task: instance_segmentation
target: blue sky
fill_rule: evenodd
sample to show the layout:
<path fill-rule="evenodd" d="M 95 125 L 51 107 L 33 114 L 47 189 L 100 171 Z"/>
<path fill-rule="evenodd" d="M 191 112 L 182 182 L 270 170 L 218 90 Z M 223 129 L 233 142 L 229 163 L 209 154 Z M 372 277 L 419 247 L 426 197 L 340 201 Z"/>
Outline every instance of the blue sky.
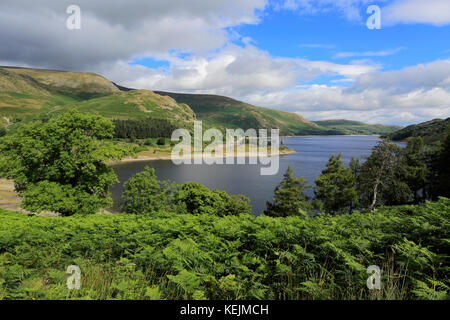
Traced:
<path fill-rule="evenodd" d="M 361 20 L 350 20 L 345 18 L 342 13 L 337 10 L 316 14 L 302 14 L 292 10 L 282 10 L 274 8 L 278 3 L 282 5 L 283 1 L 272 1 L 265 10 L 259 12 L 260 22 L 253 24 L 243 24 L 225 29 L 232 35 L 238 33 L 239 37 L 230 37 L 230 42 L 240 46 L 245 46 L 246 37 L 251 38 L 250 43 L 274 56 L 279 57 L 299 58 L 311 60 L 324 60 L 341 64 L 348 64 L 358 60 L 379 65 L 382 71 L 399 70 L 405 67 L 412 66 L 450 57 L 450 25 L 438 26 L 417 23 L 382 26 L 380 30 L 369 30 L 366 25 L 366 20 L 371 15 L 366 13 L 367 5 L 358 6 Z M 150 68 L 167 70 L 171 63 L 167 60 L 159 60 L 147 57 L 134 59 L 128 63 L 132 65 L 140 65 Z M 332 76 L 319 76 L 305 83 L 324 84 L 333 84 L 335 80 L 345 78 L 342 76 L 330 75 Z M 382 8 L 396 1 L 370 1 L 370 4 L 379 4 Z M 184 57 L 189 57 L 189 53 L 185 53 Z M 303 80 L 298 84 L 305 84 Z"/>
<path fill-rule="evenodd" d="M 0 64 L 95 72 L 123 86 L 141 89 L 194 93 L 221 94 L 253 104 L 297 113 L 310 120 L 339 119 L 359 120 L 364 122 L 406 125 L 450 116 L 450 0 L 199 0 L 127 0 L 124 6 L 122 1 L 99 0 L 76 0 L 82 12 L 80 29 L 68 31 L 66 7 L 73 4 L 71 0 L 39 0 L 39 6 L 29 6 L 29 0 L 4 0 L 4 10 L 0 11 L 0 41 L 9 45 L 0 47 Z M 371 30 L 365 25 L 369 16 L 367 8 L 375 4 L 381 9 L 381 30 Z"/>

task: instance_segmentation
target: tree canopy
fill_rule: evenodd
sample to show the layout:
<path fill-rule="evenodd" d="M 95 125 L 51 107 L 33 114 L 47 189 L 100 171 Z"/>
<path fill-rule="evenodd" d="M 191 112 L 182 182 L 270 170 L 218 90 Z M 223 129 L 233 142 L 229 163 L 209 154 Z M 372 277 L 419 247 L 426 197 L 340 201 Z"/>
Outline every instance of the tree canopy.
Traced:
<path fill-rule="evenodd" d="M 355 189 L 355 184 L 356 182 L 351 169 L 345 168 L 341 159 L 342 154 L 339 154 L 336 158 L 333 154 L 329 159 L 325 168 L 315 181 L 315 198 L 322 203 L 324 211 L 331 214 L 337 214 L 349 212 L 357 201 L 357 193 Z"/>
<path fill-rule="evenodd" d="M 112 202 L 109 192 L 109 188 L 118 181 L 113 169 L 107 165 L 110 160 L 117 160 L 132 153 L 132 149 L 117 145 L 104 140 L 113 137 L 114 127 L 110 120 L 94 115 L 83 114 L 75 110 L 70 110 L 49 119 L 47 122 L 35 121 L 21 125 L 14 135 L 4 137 L 0 143 L 0 171 L 3 176 L 14 179 L 16 191 L 24 198 L 23 205 L 25 209 L 38 212 L 46 210 L 59 212 L 64 215 L 69 215 L 77 213 L 94 213 L 100 208 L 105 208 L 111 206 Z"/>
<path fill-rule="evenodd" d="M 293 176 L 293 170 L 289 165 L 281 182 L 275 189 L 273 203 L 269 202 L 266 202 L 267 209 L 263 213 L 268 216 L 281 217 L 300 215 L 306 216 L 308 211 L 312 206 L 306 193 L 307 189 L 309 188 L 308 183 L 304 177 L 297 177 Z"/>

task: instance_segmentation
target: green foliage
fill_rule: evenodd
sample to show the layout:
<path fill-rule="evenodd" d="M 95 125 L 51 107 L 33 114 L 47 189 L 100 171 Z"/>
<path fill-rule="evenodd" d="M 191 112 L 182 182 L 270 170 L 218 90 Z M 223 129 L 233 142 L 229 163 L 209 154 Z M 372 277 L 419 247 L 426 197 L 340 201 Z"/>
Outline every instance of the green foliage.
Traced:
<path fill-rule="evenodd" d="M 246 214 L 251 214 L 251 208 L 249 204 L 249 199 L 241 195 L 228 195 L 225 191 L 211 190 L 201 184 L 194 182 L 189 182 L 180 186 L 175 196 L 175 202 L 181 212 L 198 215 L 199 214 L 205 214 L 209 215 L 222 216 Z"/>
<path fill-rule="evenodd" d="M 321 209 L 330 214 L 338 214 L 350 212 L 357 201 L 357 193 L 355 189 L 356 180 L 352 173 L 352 170 L 344 167 L 341 158 L 341 153 L 337 157 L 331 156 L 325 168 L 315 181 L 315 199 L 322 202 L 323 205 Z"/>
<path fill-rule="evenodd" d="M 146 118 L 148 119 L 132 120 L 113 120 L 114 126 L 115 127 L 114 134 L 114 138 L 130 138 L 132 137 L 140 139 L 150 138 L 167 137 L 171 137 L 172 132 L 178 128 L 167 119 L 158 119 Z"/>
<path fill-rule="evenodd" d="M 58 211 L 66 215 L 77 213 L 96 212 L 93 208 L 107 207 L 112 204 L 108 188 L 118 181 L 115 174 L 108 164 L 109 160 L 118 160 L 127 155 L 133 153 L 131 149 L 112 144 L 103 140 L 113 137 L 113 124 L 108 120 L 98 116 L 84 115 L 75 110 L 71 110 L 53 117 L 46 122 L 36 121 L 22 125 L 15 134 L 4 138 L 0 144 L 1 157 L 0 162 L 0 171 L 3 176 L 14 179 L 16 191 L 22 196 L 29 199 L 24 200 L 24 208 L 38 212 L 43 210 Z"/>
<path fill-rule="evenodd" d="M 449 164 L 450 154 L 450 127 L 449 127 L 446 134 L 445 138 L 432 149 L 429 156 L 428 165 L 430 169 L 429 186 L 430 191 L 432 199 L 437 199 L 439 196 L 450 197 L 450 168 Z"/>
<path fill-rule="evenodd" d="M 450 124 L 450 118 L 445 119 L 436 119 L 429 121 L 421 123 L 408 126 L 400 130 L 386 135 L 382 138 L 388 138 L 394 141 L 401 141 L 409 139 L 415 137 L 422 137 L 425 143 L 430 145 L 438 141 L 443 140 Z"/>
<path fill-rule="evenodd" d="M 429 174 L 429 169 L 426 162 L 425 155 L 424 140 L 420 137 L 409 139 L 406 148 L 402 149 L 400 168 L 404 180 L 413 194 L 415 202 L 417 203 L 426 199 L 427 177 Z"/>
<path fill-rule="evenodd" d="M 166 139 L 162 137 L 157 140 L 157 145 L 161 146 L 166 145 Z"/>
<path fill-rule="evenodd" d="M 0 126 L 0 137 L 7 135 L 6 134 L 6 129 L 4 127 Z"/>
<path fill-rule="evenodd" d="M 159 214 L 131 217 L 127 214 L 107 215 L 90 215 L 82 219 L 76 216 L 61 218 L 30 216 L 0 210 L 0 297 L 7 299 L 431 299 L 449 299 L 450 199 L 441 198 L 438 202 L 413 206 L 381 207 L 376 211 L 334 216 L 326 215 L 308 219 L 297 216 L 278 218 L 246 215 L 221 217 L 208 214 Z M 81 290 L 69 291 L 66 287 L 66 268 L 73 263 L 81 268 Z M 381 269 L 381 290 L 368 290 L 366 286 L 368 265 L 378 265 Z"/>
<path fill-rule="evenodd" d="M 304 177 L 294 177 L 292 168 L 289 166 L 284 175 L 284 178 L 276 188 L 274 192 L 274 196 L 273 203 L 266 202 L 267 209 L 263 213 L 268 216 L 279 217 L 294 216 L 296 215 L 307 216 L 308 212 L 307 211 L 312 207 L 308 197 L 305 193 L 309 187 L 307 182 Z"/>
<path fill-rule="evenodd" d="M 159 181 L 156 176 L 153 168 L 146 166 L 144 171 L 136 174 L 124 183 L 124 191 L 122 195 L 123 200 L 122 207 L 122 211 L 126 213 L 138 214 L 147 213 L 152 213 L 164 210 L 168 210 L 173 202 L 174 194 L 176 186 L 175 186 L 169 182 Z"/>
<path fill-rule="evenodd" d="M 382 140 L 373 148 L 371 154 L 358 170 L 359 174 L 357 178 L 358 191 L 360 196 L 360 203 L 364 206 L 372 210 L 378 205 L 394 205 L 407 203 L 413 198 L 413 194 L 406 181 L 404 174 L 404 169 L 402 161 L 402 151 L 400 147 L 386 140 Z"/>

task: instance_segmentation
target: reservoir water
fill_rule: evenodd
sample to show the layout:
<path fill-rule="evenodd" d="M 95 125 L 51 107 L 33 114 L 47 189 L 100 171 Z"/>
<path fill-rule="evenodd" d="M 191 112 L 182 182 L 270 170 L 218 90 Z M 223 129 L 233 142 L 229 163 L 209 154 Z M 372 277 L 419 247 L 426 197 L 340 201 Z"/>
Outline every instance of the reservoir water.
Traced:
<path fill-rule="evenodd" d="M 352 156 L 362 160 L 370 154 L 372 148 L 379 139 L 375 136 L 306 136 L 302 137 L 292 137 L 280 138 L 285 145 L 296 151 L 295 154 L 280 156 L 279 172 L 275 175 L 269 176 L 260 176 L 260 164 L 254 165 L 209 165 L 205 164 L 197 165 L 175 165 L 169 160 L 144 161 L 130 162 L 112 166 L 119 178 L 120 183 L 115 185 L 112 189 L 114 204 L 113 211 L 117 210 L 123 188 L 122 184 L 133 175 L 143 170 L 146 165 L 154 168 L 157 176 L 160 180 L 172 180 L 179 184 L 194 181 L 213 189 L 223 190 L 230 194 L 242 194 L 250 198 L 253 210 L 253 214 L 258 215 L 265 209 L 266 200 L 272 201 L 273 192 L 278 183 L 282 180 L 284 173 L 289 165 L 292 167 L 295 176 L 304 176 L 312 187 L 316 177 L 320 174 L 332 154 L 337 155 L 341 152 L 343 163 L 347 166 Z M 309 194 L 313 196 L 313 190 L 309 189 Z"/>

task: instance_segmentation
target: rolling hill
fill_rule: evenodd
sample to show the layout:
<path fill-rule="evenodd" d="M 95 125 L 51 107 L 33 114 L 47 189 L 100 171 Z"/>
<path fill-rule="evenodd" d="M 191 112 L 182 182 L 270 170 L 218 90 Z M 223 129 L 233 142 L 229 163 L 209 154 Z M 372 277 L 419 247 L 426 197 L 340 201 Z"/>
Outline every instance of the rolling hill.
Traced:
<path fill-rule="evenodd" d="M 398 131 L 382 136 L 388 138 L 394 141 L 404 141 L 412 137 L 422 137 L 427 144 L 431 144 L 437 141 L 443 140 L 446 133 L 450 126 L 450 118 L 445 119 L 434 119 L 430 121 L 425 122 L 408 126 Z"/>
<path fill-rule="evenodd" d="M 56 111 L 70 107 L 75 107 L 84 112 L 98 114 L 113 119 L 136 119 L 152 117 L 152 118 L 169 119 L 175 122 L 191 122 L 196 118 L 194 113 L 186 104 L 179 104 L 170 97 L 158 95 L 149 90 L 122 91 L 114 84 L 108 80 L 96 74 L 90 73 L 81 73 L 47 70 L 6 67 L 0 67 L 0 116 L 3 120 L 19 118 L 23 120 L 31 119 L 42 114 Z"/>
<path fill-rule="evenodd" d="M 403 127 L 394 125 L 371 124 L 367 124 L 362 122 L 340 119 L 339 120 L 335 120 L 313 121 L 318 125 L 333 131 L 337 134 L 350 135 L 378 135 L 387 134 L 401 129 Z"/>
<path fill-rule="evenodd" d="M 139 119 L 146 118 L 165 119 L 184 127 L 192 123 L 194 119 L 202 120 L 204 129 L 214 127 L 220 129 L 231 128 L 280 129 L 280 135 L 321 135 L 352 134 L 382 134 L 391 132 L 399 128 L 395 126 L 369 125 L 357 121 L 337 120 L 310 122 L 297 114 L 256 106 L 227 97 L 216 95 L 175 93 L 168 92 L 130 89 L 114 83 L 99 75 L 92 73 L 72 72 L 14 67 L 0 67 L 0 125 L 21 120 L 27 121 L 41 115 L 74 107 L 83 112 L 98 114 L 111 119 Z"/>
<path fill-rule="evenodd" d="M 307 120 L 297 114 L 266 108 L 254 106 L 228 97 L 215 95 L 174 93 L 170 92 L 155 91 L 158 95 L 169 96 L 179 103 L 184 103 L 190 106 L 195 113 L 197 118 L 203 121 L 205 127 L 214 127 L 219 129 L 230 128 L 241 128 L 245 130 L 251 128 L 257 129 L 262 128 L 280 128 L 280 135 L 291 135 L 326 134 L 327 130 L 314 123 Z"/>

